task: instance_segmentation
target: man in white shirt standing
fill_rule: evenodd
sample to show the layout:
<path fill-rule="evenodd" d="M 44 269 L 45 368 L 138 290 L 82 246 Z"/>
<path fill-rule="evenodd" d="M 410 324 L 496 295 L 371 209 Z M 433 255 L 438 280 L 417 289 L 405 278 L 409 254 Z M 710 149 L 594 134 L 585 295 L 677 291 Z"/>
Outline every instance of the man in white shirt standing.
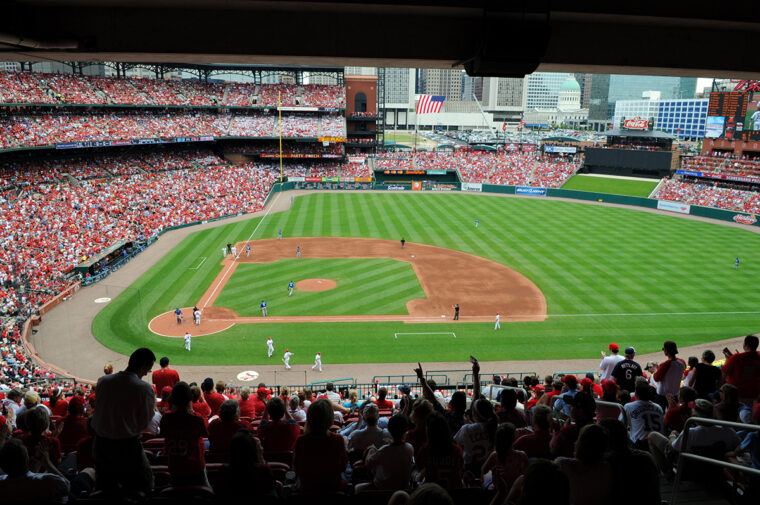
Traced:
<path fill-rule="evenodd" d="M 98 404 L 91 422 L 95 435 L 93 451 L 98 489 L 115 490 L 121 485 L 121 493 L 136 492 L 149 493 L 153 486 L 153 476 L 139 437 L 148 427 L 154 415 L 155 405 L 155 396 L 152 386 L 141 379 L 150 372 L 155 362 L 155 354 L 145 347 L 132 352 L 125 371 L 103 376 L 98 381 L 95 392 Z"/>
<path fill-rule="evenodd" d="M 321 352 L 318 352 L 315 356 L 315 361 L 313 367 L 312 365 L 312 370 L 313 370 L 318 367 L 319 372 L 323 372 L 322 371 Z"/>
<path fill-rule="evenodd" d="M 495 325 L 494 330 L 500 329 L 500 317 L 499 313 L 496 313 L 495 320 Z"/>
<path fill-rule="evenodd" d="M 270 335 L 267 340 L 267 344 L 268 356 L 270 358 L 273 356 L 274 352 L 274 347 L 272 339 Z"/>
<path fill-rule="evenodd" d="M 600 380 L 611 380 L 613 379 L 611 375 L 616 364 L 624 359 L 622 356 L 619 356 L 619 346 L 615 343 L 611 343 L 607 346 L 610 351 L 610 356 L 606 356 L 605 352 L 601 351 L 603 358 L 600 364 L 601 375 Z"/>
<path fill-rule="evenodd" d="M 190 351 L 191 351 L 191 335 L 188 331 L 184 336 L 184 340 L 185 350 Z"/>
<path fill-rule="evenodd" d="M 288 370 L 292 368 L 289 363 L 291 356 L 295 353 L 291 353 L 288 348 L 286 350 L 283 357 L 283 361 L 285 365 L 286 370 Z"/>
<path fill-rule="evenodd" d="M 662 350 L 668 359 L 659 365 L 656 372 L 653 375 L 653 379 L 658 383 L 657 388 L 657 394 L 664 396 L 671 394 L 676 396 L 679 391 L 686 367 L 686 363 L 681 359 L 676 357 L 678 353 L 677 344 L 673 341 L 665 341 Z"/>

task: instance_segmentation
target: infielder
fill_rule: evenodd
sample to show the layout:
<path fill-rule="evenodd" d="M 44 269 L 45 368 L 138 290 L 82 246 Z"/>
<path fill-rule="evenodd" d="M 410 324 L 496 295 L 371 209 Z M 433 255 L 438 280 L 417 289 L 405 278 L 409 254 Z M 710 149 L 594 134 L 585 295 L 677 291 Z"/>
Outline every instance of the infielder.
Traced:
<path fill-rule="evenodd" d="M 297 246 L 297 250 L 296 255 L 297 258 L 301 258 L 301 251 L 300 246 L 301 245 Z"/>
<path fill-rule="evenodd" d="M 247 253 L 247 257 L 250 257 L 251 250 L 251 246 L 250 243 L 248 243 L 246 249 Z"/>
<path fill-rule="evenodd" d="M 174 312 L 176 316 L 177 322 L 177 324 L 181 324 L 182 320 L 182 313 L 181 309 L 177 307 L 175 311 Z"/>
<path fill-rule="evenodd" d="M 185 350 L 190 351 L 191 351 L 191 334 L 188 332 L 186 332 L 186 334 L 184 336 Z"/>
<path fill-rule="evenodd" d="M 226 258 L 227 252 L 226 248 L 222 248 L 222 252 L 223 258 Z"/>
<path fill-rule="evenodd" d="M 495 325 L 494 330 L 500 329 L 500 316 L 498 312 L 495 317 Z"/>
<path fill-rule="evenodd" d="M 737 257 L 735 261 L 735 266 L 734 264 L 735 269 L 739 269 L 738 268 L 740 261 L 739 257 Z"/>
<path fill-rule="evenodd" d="M 262 299 L 260 306 L 261 311 L 262 313 L 262 317 L 268 316 L 267 315 L 267 305 L 265 301 L 263 300 Z"/>
<path fill-rule="evenodd" d="M 271 358 L 273 357 L 274 351 L 273 341 L 271 337 L 271 336 L 267 338 L 267 343 L 268 357 Z"/>
<path fill-rule="evenodd" d="M 322 371 L 321 352 L 318 352 L 315 356 L 315 361 L 313 367 L 312 365 L 312 370 L 313 370 L 318 367 L 319 372 L 323 372 Z"/>
<path fill-rule="evenodd" d="M 200 325 L 201 323 L 201 311 L 198 309 L 197 308 L 194 312 L 194 320 L 196 325 Z"/>
<path fill-rule="evenodd" d="M 236 255 L 236 246 L 232 246 L 231 249 L 231 253 L 234 258 Z"/>
<path fill-rule="evenodd" d="M 290 352 L 289 351 L 287 348 L 283 357 L 283 361 L 285 365 L 286 370 L 293 368 L 289 365 L 290 357 L 295 354 Z"/>
<path fill-rule="evenodd" d="M 282 238 L 282 231 L 283 230 L 279 229 L 278 234 L 278 240 L 281 240 Z"/>
<path fill-rule="evenodd" d="M 289 296 L 292 296 L 294 288 L 294 282 L 292 281 L 290 281 L 288 285 L 289 293 L 288 297 Z"/>

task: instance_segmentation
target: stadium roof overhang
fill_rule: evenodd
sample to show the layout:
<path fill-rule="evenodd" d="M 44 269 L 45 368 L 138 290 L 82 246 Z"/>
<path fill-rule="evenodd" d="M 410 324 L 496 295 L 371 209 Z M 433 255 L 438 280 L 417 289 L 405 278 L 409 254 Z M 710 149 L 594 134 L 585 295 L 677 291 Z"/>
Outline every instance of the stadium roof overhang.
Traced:
<path fill-rule="evenodd" d="M 667 2 L 583 2 L 570 0 L 559 4 L 543 0 L 535 2 L 494 2 L 487 0 L 379 0 L 363 2 L 344 0 L 281 1 L 217 0 L 12 0 L 4 3 L 0 24 L 0 61 L 108 61 L 339 66 L 348 65 L 389 67 L 464 68 L 472 75 L 521 76 L 536 70 L 611 73 L 760 78 L 756 60 L 738 48 L 752 47 L 760 30 L 755 2 L 738 0 L 728 8 L 716 9 L 713 4 L 678 0 Z M 408 35 L 402 37 L 384 36 L 388 33 Z"/>
<path fill-rule="evenodd" d="M 614 137 L 631 137 L 657 139 L 672 140 L 676 137 L 665 132 L 653 130 L 654 131 L 644 130 L 615 129 L 599 133 L 603 136 Z"/>

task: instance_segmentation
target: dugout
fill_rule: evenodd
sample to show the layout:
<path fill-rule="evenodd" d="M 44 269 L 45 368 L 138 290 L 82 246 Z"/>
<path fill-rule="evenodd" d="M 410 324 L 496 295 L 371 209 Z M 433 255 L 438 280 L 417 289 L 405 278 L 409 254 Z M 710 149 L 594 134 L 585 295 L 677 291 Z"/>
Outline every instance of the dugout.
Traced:
<path fill-rule="evenodd" d="M 85 277 L 89 274 L 91 276 L 95 276 L 109 271 L 121 265 L 138 252 L 145 248 L 145 243 L 142 242 L 120 240 L 97 255 L 88 258 L 74 268 L 74 271 L 79 273 Z"/>
<path fill-rule="evenodd" d="M 607 139 L 603 147 L 586 147 L 584 163 L 579 173 L 591 173 L 621 176 L 659 178 L 668 176 L 677 166 L 678 157 L 673 156 L 672 148 L 673 136 L 660 131 L 617 129 L 602 133 Z"/>

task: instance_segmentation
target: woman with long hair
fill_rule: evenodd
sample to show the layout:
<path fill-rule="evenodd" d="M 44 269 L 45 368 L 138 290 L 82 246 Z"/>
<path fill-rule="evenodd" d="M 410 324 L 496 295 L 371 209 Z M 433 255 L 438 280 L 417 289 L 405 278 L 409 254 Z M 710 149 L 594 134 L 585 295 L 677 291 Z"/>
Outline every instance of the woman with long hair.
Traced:
<path fill-rule="evenodd" d="M 300 481 L 301 489 L 305 492 L 339 492 L 345 484 L 340 475 L 346 468 L 348 458 L 343 437 L 330 431 L 334 417 L 332 403 L 325 399 L 318 399 L 312 403 L 308 409 L 304 433 L 296 441 L 294 451 L 294 465 L 295 471 Z"/>
<path fill-rule="evenodd" d="M 439 412 L 428 415 L 426 431 L 426 442 L 420 450 L 417 460 L 417 468 L 419 472 L 417 480 L 427 483 L 435 483 L 447 489 L 462 488 L 462 477 L 464 462 L 462 450 L 455 442 L 449 431 L 449 424 L 445 416 Z"/>

